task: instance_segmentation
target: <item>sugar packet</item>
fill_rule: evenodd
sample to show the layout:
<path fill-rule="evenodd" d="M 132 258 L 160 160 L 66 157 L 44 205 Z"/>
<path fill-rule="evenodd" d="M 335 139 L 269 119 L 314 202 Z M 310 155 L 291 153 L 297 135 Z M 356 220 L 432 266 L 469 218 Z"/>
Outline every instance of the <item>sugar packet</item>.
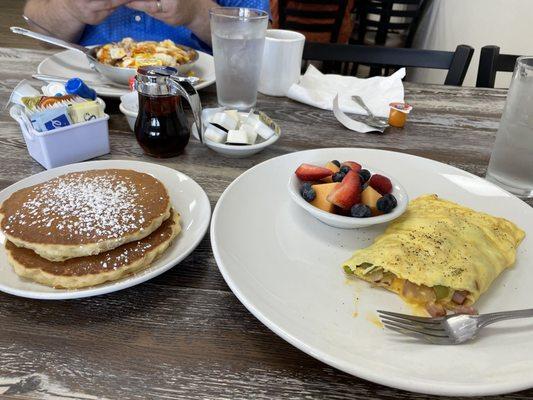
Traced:
<path fill-rule="evenodd" d="M 32 96 L 22 97 L 21 101 L 25 107 L 27 112 L 43 111 L 47 109 L 58 107 L 60 108 L 66 105 L 72 104 L 85 101 L 86 100 L 78 96 L 72 95 L 66 95 L 62 96 Z"/>
<path fill-rule="evenodd" d="M 67 106 L 62 107 L 54 108 L 42 111 L 36 112 L 30 115 L 30 120 L 33 126 L 37 131 L 42 132 L 48 131 L 67 126 L 71 125 L 72 121 L 67 111 Z"/>

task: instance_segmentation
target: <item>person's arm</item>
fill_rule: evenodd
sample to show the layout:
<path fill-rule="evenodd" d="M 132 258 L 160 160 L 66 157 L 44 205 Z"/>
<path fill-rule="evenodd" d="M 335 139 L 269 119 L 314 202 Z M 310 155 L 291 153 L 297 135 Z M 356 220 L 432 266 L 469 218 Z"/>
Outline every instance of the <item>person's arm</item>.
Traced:
<path fill-rule="evenodd" d="M 73 42 L 77 42 L 80 38 L 86 24 L 94 25 L 100 23 L 118 7 L 129 2 L 131 0 L 27 0 L 24 10 L 24 14 L 44 27 L 53 32 L 56 37 Z M 32 26 L 32 29 L 41 31 L 38 27 Z"/>
<path fill-rule="evenodd" d="M 129 3 L 127 6 L 133 9 L 147 13 L 153 17 L 173 26 L 181 25 L 186 27 L 192 31 L 199 39 L 208 44 L 211 44 L 211 38 L 209 20 L 209 8 L 217 7 L 217 3 L 211 0 L 159 0 L 160 8 L 157 0 L 136 0 Z"/>
<path fill-rule="evenodd" d="M 211 34 L 209 16 L 209 9 L 219 6 L 214 1 L 208 0 L 199 0 L 197 3 L 198 11 L 194 15 L 194 17 L 191 21 L 187 26 L 196 36 L 206 44 L 211 45 Z"/>

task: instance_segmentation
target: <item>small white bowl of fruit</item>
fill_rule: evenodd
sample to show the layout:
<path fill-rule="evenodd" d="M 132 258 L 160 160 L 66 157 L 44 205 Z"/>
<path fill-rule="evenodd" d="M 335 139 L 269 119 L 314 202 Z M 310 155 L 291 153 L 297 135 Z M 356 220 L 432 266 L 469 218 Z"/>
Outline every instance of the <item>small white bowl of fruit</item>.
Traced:
<path fill-rule="evenodd" d="M 407 193 L 401 184 L 389 175 L 368 166 L 361 166 L 358 162 L 333 160 L 328 162 L 301 164 L 290 177 L 288 187 L 290 195 L 296 204 L 325 224 L 338 228 L 351 229 L 366 227 L 391 221 L 404 213 L 409 202 Z"/>

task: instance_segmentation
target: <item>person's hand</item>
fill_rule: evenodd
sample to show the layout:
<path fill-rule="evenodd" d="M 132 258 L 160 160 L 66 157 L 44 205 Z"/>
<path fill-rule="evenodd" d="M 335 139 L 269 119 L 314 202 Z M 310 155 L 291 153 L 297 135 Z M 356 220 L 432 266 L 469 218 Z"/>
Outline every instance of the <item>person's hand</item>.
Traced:
<path fill-rule="evenodd" d="M 117 8 L 130 2 L 132 0 L 64 0 L 65 6 L 72 17 L 85 24 L 95 25 L 100 23 L 106 18 Z"/>
<path fill-rule="evenodd" d="M 212 0 L 134 0 L 127 4 L 127 7 L 144 12 L 172 26 L 180 25 L 187 26 L 191 24 L 200 17 L 208 20 L 208 15 L 204 15 L 206 10 L 206 6 L 213 6 Z"/>

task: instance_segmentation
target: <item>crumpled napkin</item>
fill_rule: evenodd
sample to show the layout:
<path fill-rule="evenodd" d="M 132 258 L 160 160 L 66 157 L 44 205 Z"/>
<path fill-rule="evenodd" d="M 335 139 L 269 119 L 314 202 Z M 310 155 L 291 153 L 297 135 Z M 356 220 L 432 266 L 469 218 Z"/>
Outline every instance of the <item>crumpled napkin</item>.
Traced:
<path fill-rule="evenodd" d="M 405 68 L 400 69 L 390 76 L 386 77 L 373 77 L 364 79 L 348 76 L 322 73 L 311 64 L 298 83 L 293 84 L 289 89 L 287 97 L 300 102 L 323 109 L 333 110 L 334 97 L 338 95 L 339 108 L 342 112 L 368 115 L 365 111 L 350 98 L 354 95 L 359 95 L 371 111 L 378 117 L 388 118 L 389 112 L 389 102 L 404 102 L 404 90 L 402 80 L 405 75 Z"/>

